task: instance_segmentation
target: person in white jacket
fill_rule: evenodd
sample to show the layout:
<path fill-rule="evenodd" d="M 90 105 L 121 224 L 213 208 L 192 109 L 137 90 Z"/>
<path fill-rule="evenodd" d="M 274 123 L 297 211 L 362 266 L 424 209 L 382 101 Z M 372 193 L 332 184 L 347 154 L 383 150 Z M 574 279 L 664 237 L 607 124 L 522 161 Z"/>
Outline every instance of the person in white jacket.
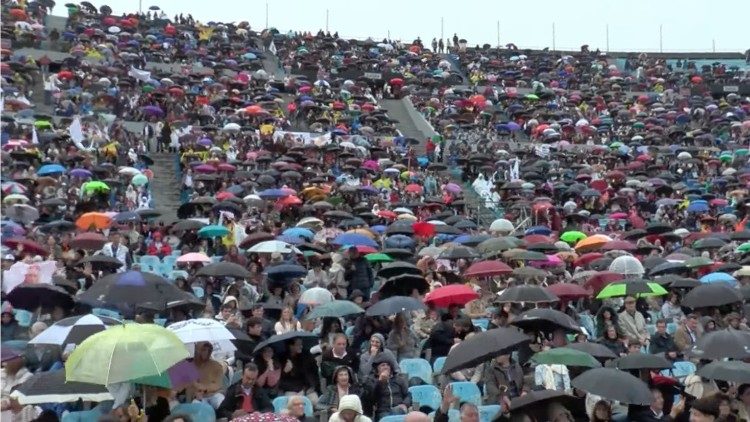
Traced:
<path fill-rule="evenodd" d="M 329 417 L 328 422 L 373 422 L 370 418 L 364 415 L 360 398 L 356 395 L 345 395 L 340 398 L 339 402 L 338 411 L 334 413 Z"/>

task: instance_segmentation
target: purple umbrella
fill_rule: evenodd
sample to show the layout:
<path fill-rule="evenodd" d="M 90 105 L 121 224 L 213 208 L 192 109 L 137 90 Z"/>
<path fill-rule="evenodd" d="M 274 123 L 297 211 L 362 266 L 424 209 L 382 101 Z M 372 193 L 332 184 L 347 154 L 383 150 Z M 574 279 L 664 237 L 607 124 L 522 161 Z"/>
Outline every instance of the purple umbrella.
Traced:
<path fill-rule="evenodd" d="M 81 178 L 90 178 L 93 174 L 88 170 L 81 168 L 77 168 L 72 170 L 71 170 L 69 174 L 74 177 Z"/>
<path fill-rule="evenodd" d="M 216 168 L 214 166 L 207 164 L 203 164 L 196 166 L 193 170 L 200 173 L 212 173 L 216 172 Z"/>
<path fill-rule="evenodd" d="M 520 125 L 514 122 L 510 122 L 506 124 L 506 125 L 510 131 L 517 131 L 521 129 Z"/>
<path fill-rule="evenodd" d="M 158 106 L 152 105 L 147 106 L 143 107 L 142 111 L 146 114 L 154 116 L 162 116 L 164 115 L 164 111 Z"/>
<path fill-rule="evenodd" d="M 445 187 L 445 188 L 448 192 L 455 193 L 455 194 L 460 193 L 462 189 L 461 188 L 460 186 L 454 183 L 448 183 Z"/>
<path fill-rule="evenodd" d="M 200 145 L 206 146 L 208 147 L 212 145 L 213 144 L 210 138 L 202 138 L 196 142 Z"/>

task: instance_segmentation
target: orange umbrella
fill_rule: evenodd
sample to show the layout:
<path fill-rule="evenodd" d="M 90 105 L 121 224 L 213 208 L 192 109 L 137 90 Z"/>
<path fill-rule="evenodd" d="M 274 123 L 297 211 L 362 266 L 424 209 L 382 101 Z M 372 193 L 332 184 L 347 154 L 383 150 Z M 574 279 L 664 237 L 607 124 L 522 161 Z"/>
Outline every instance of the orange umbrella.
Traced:
<path fill-rule="evenodd" d="M 82 215 L 76 220 L 76 225 L 79 229 L 84 230 L 97 229 L 103 229 L 108 227 L 112 224 L 112 219 L 107 215 L 103 213 L 95 212 L 90 212 Z"/>
<path fill-rule="evenodd" d="M 261 114 L 267 112 L 261 107 L 256 105 L 252 105 L 245 108 L 245 112 L 249 114 Z"/>
<path fill-rule="evenodd" d="M 597 234 L 581 240 L 576 244 L 575 249 L 578 252 L 595 250 L 599 248 L 607 243 L 613 241 L 610 237 L 605 235 Z"/>

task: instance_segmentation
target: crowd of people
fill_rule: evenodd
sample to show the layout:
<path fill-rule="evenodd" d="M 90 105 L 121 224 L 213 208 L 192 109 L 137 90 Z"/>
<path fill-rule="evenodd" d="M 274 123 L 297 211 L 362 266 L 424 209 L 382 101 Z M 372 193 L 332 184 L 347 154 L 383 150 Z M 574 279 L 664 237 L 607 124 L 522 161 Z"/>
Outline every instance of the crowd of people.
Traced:
<path fill-rule="evenodd" d="M 747 84 L 748 71 L 718 64 L 702 67 L 634 54 L 621 69 L 606 55 L 584 46 L 578 54 L 470 47 L 456 36 L 448 41 L 347 40 L 336 34 L 256 31 L 248 24 L 203 23 L 189 14 L 169 15 L 155 7 L 144 13 L 113 15 L 110 7 L 69 3 L 66 29 L 60 33 L 44 26 L 54 2 L 3 2 L 3 27 L 2 206 L 2 418 L 17 421 L 305 421 L 385 422 L 592 421 L 750 421 L 750 334 L 745 303 L 750 290 L 749 180 L 750 99 L 735 93 L 712 95 L 709 84 Z M 429 139 L 404 138 L 379 101 L 407 97 L 441 136 Z M 168 178 L 180 182 L 181 206 L 165 211 L 153 179 Z M 17 56 L 15 47 L 44 44 L 69 53 L 61 62 Z M 174 168 L 157 167 L 154 153 L 174 157 Z M 477 208 L 492 208 L 490 222 Z"/>

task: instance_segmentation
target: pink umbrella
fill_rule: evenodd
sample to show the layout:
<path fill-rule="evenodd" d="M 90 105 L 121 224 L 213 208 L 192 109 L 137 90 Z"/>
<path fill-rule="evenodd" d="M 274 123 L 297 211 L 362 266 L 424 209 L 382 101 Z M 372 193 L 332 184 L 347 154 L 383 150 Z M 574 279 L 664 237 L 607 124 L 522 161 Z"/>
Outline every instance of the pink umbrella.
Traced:
<path fill-rule="evenodd" d="M 628 213 L 618 212 L 617 213 L 613 213 L 608 216 L 612 219 L 627 219 L 628 217 Z"/>
<path fill-rule="evenodd" d="M 202 253 L 198 253 L 192 252 L 194 253 L 188 253 L 181 256 L 177 258 L 176 262 L 181 263 L 193 263 L 197 262 L 210 263 L 211 259 L 206 255 Z"/>
<path fill-rule="evenodd" d="M 232 172 L 236 170 L 236 167 L 233 165 L 226 163 L 222 163 L 218 165 L 218 170 L 221 171 L 228 172 Z"/>
<path fill-rule="evenodd" d="M 364 168 L 376 171 L 379 170 L 379 165 L 376 161 L 372 160 L 368 160 L 363 163 L 362 166 Z"/>
<path fill-rule="evenodd" d="M 447 190 L 449 192 L 457 194 L 461 192 L 462 190 L 460 186 L 454 183 L 449 183 L 445 185 L 445 190 Z"/>
<path fill-rule="evenodd" d="M 213 166 L 206 164 L 202 164 L 195 167 L 194 170 L 195 171 L 199 173 L 212 173 L 216 172 L 216 168 Z"/>
<path fill-rule="evenodd" d="M 563 264 L 563 262 L 558 256 L 554 255 L 547 255 L 547 259 L 543 261 L 529 261 L 529 264 L 534 267 L 539 268 L 552 267 Z"/>

